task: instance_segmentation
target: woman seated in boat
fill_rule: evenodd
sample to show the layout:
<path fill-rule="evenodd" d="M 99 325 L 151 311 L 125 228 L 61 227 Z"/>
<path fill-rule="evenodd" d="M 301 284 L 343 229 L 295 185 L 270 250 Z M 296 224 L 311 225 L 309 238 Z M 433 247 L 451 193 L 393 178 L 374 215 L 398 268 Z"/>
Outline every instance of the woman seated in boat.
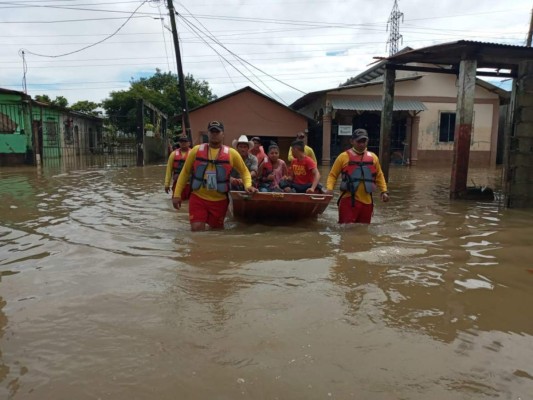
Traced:
<path fill-rule="evenodd" d="M 268 148 L 268 153 L 259 167 L 258 174 L 259 192 L 279 192 L 283 190 L 279 187 L 279 183 L 283 177 L 288 175 L 288 169 L 286 163 L 279 158 L 279 147 L 275 142 L 271 142 L 271 144 Z"/>
<path fill-rule="evenodd" d="M 241 156 L 245 164 L 249 171 L 252 178 L 252 186 L 256 186 L 257 175 L 258 169 L 258 163 L 257 159 L 254 155 L 249 152 L 254 145 L 253 141 L 249 141 L 246 135 L 242 135 L 237 139 L 233 140 L 232 145 L 237 151 Z M 244 190 L 243 181 L 238 171 L 233 169 L 230 175 L 230 190 L 242 191 Z"/>
<path fill-rule="evenodd" d="M 288 176 L 281 180 L 279 185 L 285 192 L 306 193 L 324 193 L 324 190 L 319 182 L 320 178 L 320 174 L 317 168 L 316 162 L 310 157 L 305 155 L 304 151 L 305 147 L 304 141 L 297 140 L 291 143 L 291 150 L 294 158 L 291 163 Z"/>

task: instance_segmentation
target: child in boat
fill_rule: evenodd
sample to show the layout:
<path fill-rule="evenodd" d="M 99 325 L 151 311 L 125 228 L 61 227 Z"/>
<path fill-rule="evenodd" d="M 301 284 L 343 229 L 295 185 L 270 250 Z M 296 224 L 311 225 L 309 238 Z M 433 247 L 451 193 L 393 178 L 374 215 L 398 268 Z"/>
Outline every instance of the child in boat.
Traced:
<path fill-rule="evenodd" d="M 264 160 L 259 167 L 258 175 L 259 179 L 259 192 L 279 192 L 283 190 L 279 187 L 279 183 L 284 176 L 288 175 L 288 169 L 286 163 L 279 158 L 279 148 L 277 144 L 271 141 L 271 145 L 268 148 L 268 155 L 264 159 Z"/>
<path fill-rule="evenodd" d="M 280 181 L 279 185 L 285 192 L 308 193 L 324 193 L 324 190 L 319 183 L 320 178 L 320 174 L 317 168 L 317 164 L 309 156 L 305 155 L 305 143 L 299 139 L 291 143 L 291 150 L 294 157 L 289 168 L 289 175 Z"/>

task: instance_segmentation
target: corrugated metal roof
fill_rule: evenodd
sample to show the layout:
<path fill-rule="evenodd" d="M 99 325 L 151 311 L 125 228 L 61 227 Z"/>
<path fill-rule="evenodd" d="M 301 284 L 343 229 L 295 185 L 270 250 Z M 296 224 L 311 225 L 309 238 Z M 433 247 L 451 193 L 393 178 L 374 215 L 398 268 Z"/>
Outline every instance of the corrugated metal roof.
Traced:
<path fill-rule="evenodd" d="M 333 109 L 342 110 L 376 111 L 382 111 L 382 99 L 349 99 L 351 98 L 341 99 L 336 99 L 332 99 L 331 102 Z M 393 107 L 393 111 L 424 111 L 428 109 L 425 106 L 421 101 L 400 99 L 394 99 Z"/>

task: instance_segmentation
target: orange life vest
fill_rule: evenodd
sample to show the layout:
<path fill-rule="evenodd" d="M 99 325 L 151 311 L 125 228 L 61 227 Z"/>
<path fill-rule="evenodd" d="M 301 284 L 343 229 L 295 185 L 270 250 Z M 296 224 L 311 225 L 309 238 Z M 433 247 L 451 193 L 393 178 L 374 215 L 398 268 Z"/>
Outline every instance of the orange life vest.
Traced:
<path fill-rule="evenodd" d="M 216 190 L 222 193 L 227 193 L 229 190 L 229 179 L 232 168 L 230 161 L 229 146 L 222 145 L 218 153 L 217 159 L 213 160 L 209 160 L 209 147 L 207 143 L 204 143 L 199 146 L 193 166 L 193 169 L 191 179 L 191 186 L 192 190 L 197 190 L 206 184 L 206 180 L 205 175 L 208 165 L 211 164 L 215 166 L 217 187 Z"/>
<path fill-rule="evenodd" d="M 190 149 L 183 153 L 181 149 L 177 149 L 174 151 L 173 172 L 173 178 L 175 181 L 178 177 L 184 165 L 186 159 L 190 151 Z"/>
<path fill-rule="evenodd" d="M 376 180 L 377 170 L 374 164 L 374 159 L 371 152 L 367 151 L 360 155 L 356 153 L 352 148 L 346 151 L 349 157 L 349 162 L 342 170 L 342 180 L 339 188 L 343 191 L 350 192 L 353 200 L 356 190 L 360 183 L 363 183 L 367 193 L 373 193 L 376 189 Z"/>

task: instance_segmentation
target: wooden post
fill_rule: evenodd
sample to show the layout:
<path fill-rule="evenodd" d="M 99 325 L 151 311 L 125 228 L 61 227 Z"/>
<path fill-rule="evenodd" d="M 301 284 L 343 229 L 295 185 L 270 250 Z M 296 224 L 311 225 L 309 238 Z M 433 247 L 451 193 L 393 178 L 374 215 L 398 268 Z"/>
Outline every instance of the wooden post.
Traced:
<path fill-rule="evenodd" d="M 458 85 L 458 92 L 456 110 L 456 121 L 454 133 L 454 146 L 452 172 L 450 191 L 450 198 L 455 199 L 463 197 L 466 193 L 472 128 L 473 122 L 474 105 L 476 78 L 477 60 L 462 60 L 460 63 Z"/>
<path fill-rule="evenodd" d="M 381 114 L 380 135 L 380 144 L 379 155 L 381 167 L 386 180 L 388 181 L 390 160 L 390 133 L 392 129 L 393 115 L 393 107 L 395 83 L 395 70 L 387 65 L 384 73 L 383 96 L 383 105 Z"/>
<path fill-rule="evenodd" d="M 331 157 L 330 155 L 331 151 L 331 145 L 330 147 L 331 139 L 331 133 L 332 117 L 330 112 L 326 112 L 328 113 L 324 113 L 322 123 L 323 121 L 322 144 L 322 156 L 321 165 L 330 165 Z"/>
<path fill-rule="evenodd" d="M 137 115 L 136 134 L 137 156 L 137 166 L 144 166 L 144 110 L 143 99 L 139 99 L 137 102 Z"/>

